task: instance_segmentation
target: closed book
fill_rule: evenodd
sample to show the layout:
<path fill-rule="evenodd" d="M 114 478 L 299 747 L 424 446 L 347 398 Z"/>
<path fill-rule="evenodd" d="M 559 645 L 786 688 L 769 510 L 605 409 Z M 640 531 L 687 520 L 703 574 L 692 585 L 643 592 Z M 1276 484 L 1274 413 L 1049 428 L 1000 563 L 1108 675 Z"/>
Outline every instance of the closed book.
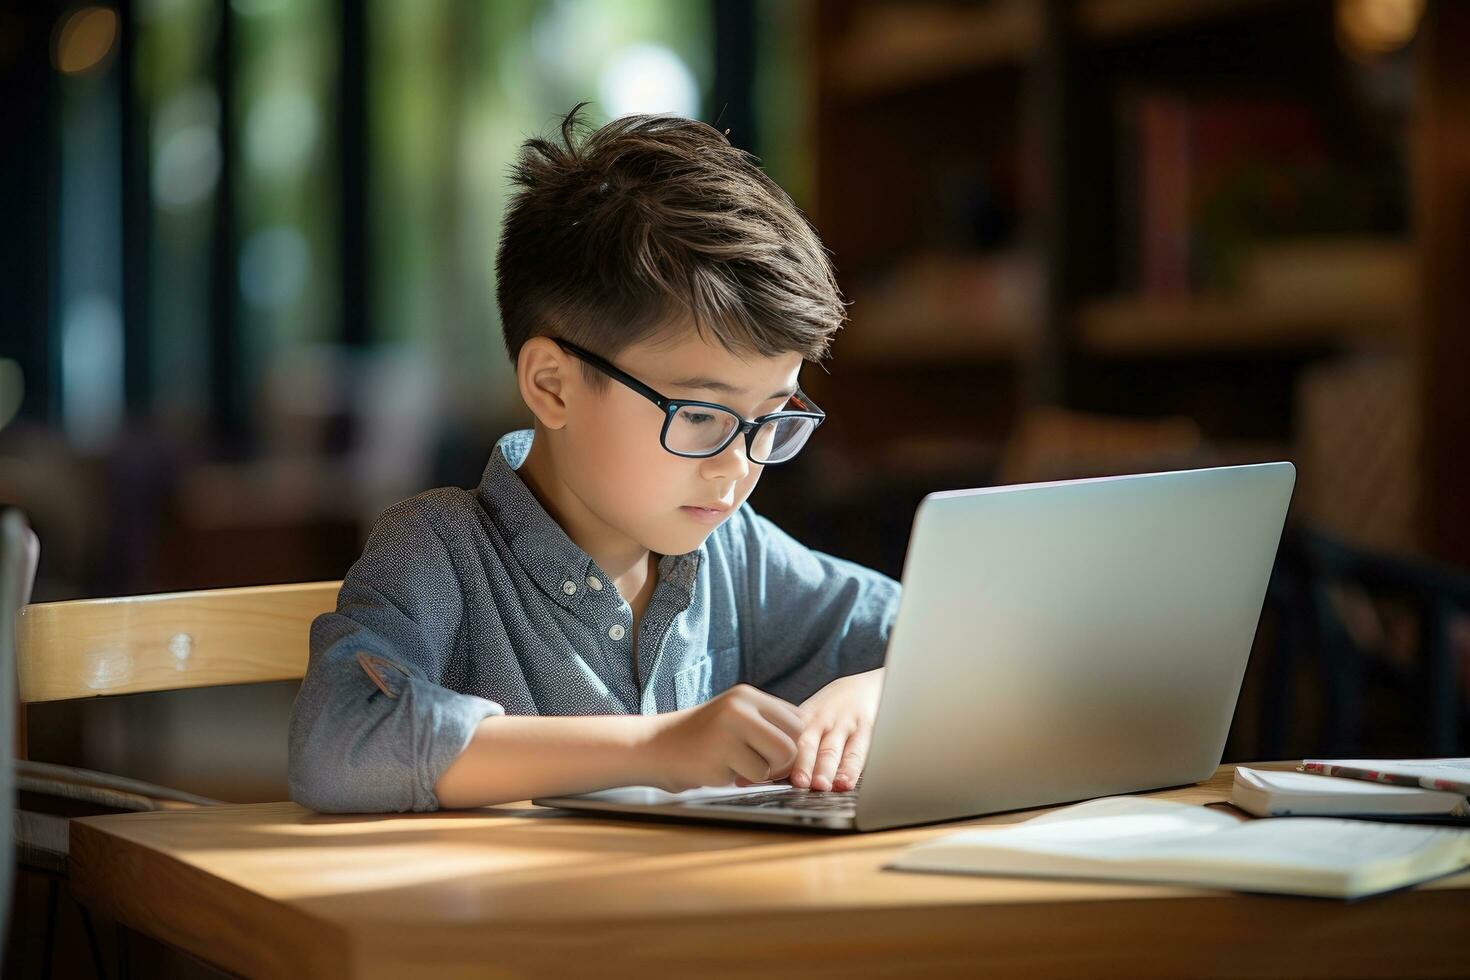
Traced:
<path fill-rule="evenodd" d="M 1327 818 L 1243 819 L 1213 808 L 1139 797 L 1111 797 L 1074 805 L 1017 824 L 974 828 L 932 839 L 907 848 L 888 867 L 900 870 L 1009 876 L 1121 880 L 1213 887 L 1244 891 L 1352 899 L 1397 889 L 1470 867 L 1470 830 Z"/>
<path fill-rule="evenodd" d="M 1241 766 L 1236 768 L 1230 803 L 1256 816 L 1267 816 L 1458 817 L 1470 820 L 1470 801 L 1457 793 L 1304 773 L 1261 770 Z"/>
<path fill-rule="evenodd" d="M 1470 796 L 1470 758 L 1382 759 L 1384 760 L 1362 759 L 1306 760 L 1297 768 L 1303 772 L 1405 786 L 1415 786 Z"/>

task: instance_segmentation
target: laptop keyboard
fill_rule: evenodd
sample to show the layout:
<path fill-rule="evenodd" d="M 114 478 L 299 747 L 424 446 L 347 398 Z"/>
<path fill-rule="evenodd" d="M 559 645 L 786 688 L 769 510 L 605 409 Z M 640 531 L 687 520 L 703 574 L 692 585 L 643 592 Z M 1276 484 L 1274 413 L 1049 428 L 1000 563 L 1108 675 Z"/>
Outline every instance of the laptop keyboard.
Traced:
<path fill-rule="evenodd" d="M 808 811 L 853 811 L 857 803 L 857 790 L 838 792 L 792 788 L 784 791 L 767 791 L 700 801 L 695 805 L 708 806 L 730 806 L 766 809 L 794 809 Z"/>

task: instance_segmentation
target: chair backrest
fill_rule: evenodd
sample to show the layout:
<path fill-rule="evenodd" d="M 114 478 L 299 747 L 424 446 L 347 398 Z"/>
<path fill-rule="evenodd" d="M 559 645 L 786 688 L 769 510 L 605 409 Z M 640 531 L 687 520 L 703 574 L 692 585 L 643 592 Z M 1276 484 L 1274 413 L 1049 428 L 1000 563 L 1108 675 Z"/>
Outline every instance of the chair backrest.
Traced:
<path fill-rule="evenodd" d="M 300 679 L 307 665 L 309 627 L 318 614 L 334 610 L 341 581 L 332 581 L 29 604 L 21 610 L 16 639 L 19 702 L 26 703 L 231 684 Z"/>
<path fill-rule="evenodd" d="M 18 508 L 0 507 L 0 796 L 5 811 L 0 822 L 0 930 L 8 930 L 14 867 L 13 837 L 15 797 L 15 761 L 19 723 L 19 712 L 15 692 L 16 635 L 19 612 L 29 598 L 38 563 L 39 545 L 35 534 Z"/>

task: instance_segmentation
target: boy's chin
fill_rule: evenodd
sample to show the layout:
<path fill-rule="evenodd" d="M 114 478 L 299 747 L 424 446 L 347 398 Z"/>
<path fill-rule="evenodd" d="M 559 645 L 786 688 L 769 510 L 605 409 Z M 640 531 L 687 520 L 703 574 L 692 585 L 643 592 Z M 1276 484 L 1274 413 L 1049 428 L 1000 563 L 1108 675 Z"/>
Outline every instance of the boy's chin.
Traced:
<path fill-rule="evenodd" d="M 664 526 L 650 529 L 647 535 L 642 536 L 640 543 L 651 552 L 662 555 L 675 555 L 688 553 L 697 550 L 718 526 L 685 521 L 687 526 L 681 527 L 670 521 Z"/>

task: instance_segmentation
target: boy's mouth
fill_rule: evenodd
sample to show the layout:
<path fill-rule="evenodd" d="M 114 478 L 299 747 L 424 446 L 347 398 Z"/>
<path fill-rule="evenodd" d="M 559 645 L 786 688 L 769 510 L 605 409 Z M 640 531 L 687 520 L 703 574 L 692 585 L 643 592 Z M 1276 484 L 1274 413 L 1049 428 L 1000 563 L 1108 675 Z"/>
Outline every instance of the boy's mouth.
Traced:
<path fill-rule="evenodd" d="M 727 505 L 688 505 L 680 507 L 680 510 L 696 520 L 705 523 L 718 523 L 728 514 L 731 508 Z"/>

